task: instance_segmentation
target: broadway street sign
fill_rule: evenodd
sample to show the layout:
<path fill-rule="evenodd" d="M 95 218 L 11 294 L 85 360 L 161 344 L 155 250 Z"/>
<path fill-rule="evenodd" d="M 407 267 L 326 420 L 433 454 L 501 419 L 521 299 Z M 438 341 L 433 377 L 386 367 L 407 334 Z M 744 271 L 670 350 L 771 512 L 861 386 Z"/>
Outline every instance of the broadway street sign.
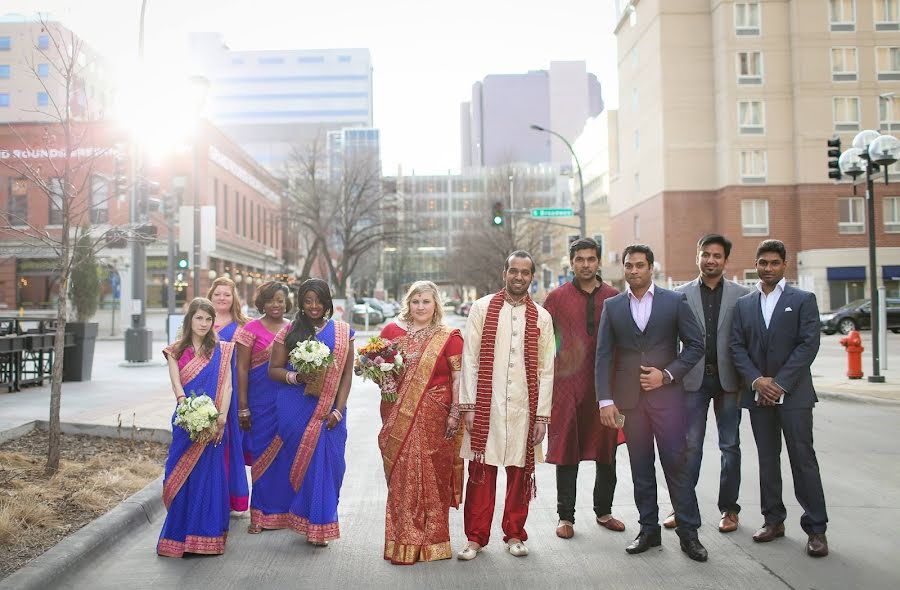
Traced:
<path fill-rule="evenodd" d="M 570 217 L 574 216 L 574 210 L 571 208 L 531 208 L 531 217 L 536 218 L 547 218 L 554 217 L 552 218 Z"/>

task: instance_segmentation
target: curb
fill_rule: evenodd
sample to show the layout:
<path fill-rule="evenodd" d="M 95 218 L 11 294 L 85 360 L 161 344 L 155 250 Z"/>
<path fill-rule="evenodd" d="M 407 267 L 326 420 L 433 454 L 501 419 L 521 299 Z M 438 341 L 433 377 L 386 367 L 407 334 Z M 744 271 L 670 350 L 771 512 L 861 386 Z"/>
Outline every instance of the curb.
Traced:
<path fill-rule="evenodd" d="M 164 476 L 161 476 L 125 500 L 108 512 L 87 524 L 46 551 L 0 582 L 0 590 L 42 590 L 58 585 L 63 578 L 79 572 L 95 563 L 116 543 L 137 532 L 139 528 L 153 523 L 164 511 L 162 489 Z M 109 438 L 130 438 L 166 442 L 171 439 L 171 432 L 160 429 L 136 429 L 97 425 L 61 423 L 61 431 L 65 434 L 85 434 Z M 46 431 L 48 424 L 43 420 L 37 420 L 0 432 L 0 442 L 15 439 L 35 429 Z"/>
<path fill-rule="evenodd" d="M 817 389 L 816 394 L 819 398 L 854 403 L 889 406 L 900 406 L 900 400 L 896 400 L 884 398 L 880 398 L 863 394 L 859 394 L 839 392 L 818 391 Z"/>
<path fill-rule="evenodd" d="M 55 586 L 64 578 L 93 565 L 110 548 L 125 537 L 133 534 L 141 527 L 151 524 L 163 511 L 162 490 L 163 477 L 161 476 L 105 514 L 64 539 L 40 556 L 32 560 L 0 583 L 0 589 L 41 590 Z"/>

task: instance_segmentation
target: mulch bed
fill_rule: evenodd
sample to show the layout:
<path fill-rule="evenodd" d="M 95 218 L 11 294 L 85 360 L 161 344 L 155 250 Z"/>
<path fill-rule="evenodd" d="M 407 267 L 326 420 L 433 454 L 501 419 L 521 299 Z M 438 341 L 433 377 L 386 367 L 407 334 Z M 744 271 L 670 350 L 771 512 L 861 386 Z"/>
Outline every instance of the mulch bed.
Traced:
<path fill-rule="evenodd" d="M 35 430 L 19 438 L 0 444 L 0 579 L 4 578 L 66 537 L 108 511 L 161 475 L 168 450 L 168 443 L 138 441 L 79 435 L 62 435 L 60 472 L 50 478 L 44 473 L 47 450 L 47 432 Z"/>

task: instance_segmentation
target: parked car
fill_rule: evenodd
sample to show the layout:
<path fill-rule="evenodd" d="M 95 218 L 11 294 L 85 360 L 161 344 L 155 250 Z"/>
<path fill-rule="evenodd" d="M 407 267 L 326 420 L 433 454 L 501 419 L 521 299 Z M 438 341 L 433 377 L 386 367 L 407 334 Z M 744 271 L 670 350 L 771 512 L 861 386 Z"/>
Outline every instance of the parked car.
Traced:
<path fill-rule="evenodd" d="M 854 330 L 871 329 L 871 308 L 869 299 L 860 299 L 846 304 L 834 311 L 820 314 L 821 330 L 826 334 L 833 334 L 839 332 L 845 335 Z M 900 333 L 900 298 L 886 298 L 887 310 L 887 323 L 886 328 L 891 330 L 895 333 Z"/>
<path fill-rule="evenodd" d="M 397 315 L 399 311 L 395 309 L 393 305 L 378 299 L 369 297 L 363 297 L 361 298 L 357 298 L 357 303 L 362 304 L 362 303 L 367 304 L 380 312 L 384 318 L 391 318 Z"/>
<path fill-rule="evenodd" d="M 333 299 L 334 314 L 336 318 L 356 324 L 365 324 L 366 318 L 366 313 L 368 312 L 370 326 L 384 322 L 384 316 L 380 311 L 364 303 L 358 303 L 353 306 L 352 319 L 346 316 L 346 299 Z"/>
<path fill-rule="evenodd" d="M 457 314 L 466 317 L 468 316 L 473 302 L 464 302 L 459 306 L 457 310 Z"/>

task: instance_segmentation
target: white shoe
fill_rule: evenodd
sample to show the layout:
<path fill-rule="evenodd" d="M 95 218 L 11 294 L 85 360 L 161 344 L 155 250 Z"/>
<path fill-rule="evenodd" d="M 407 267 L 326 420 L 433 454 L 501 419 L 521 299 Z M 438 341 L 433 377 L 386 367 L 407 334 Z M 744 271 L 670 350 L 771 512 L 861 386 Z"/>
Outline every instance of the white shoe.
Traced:
<path fill-rule="evenodd" d="M 458 552 L 457 556 L 458 560 L 467 561 L 472 560 L 476 558 L 478 553 L 482 552 L 482 547 L 477 544 L 473 542 L 469 542 L 462 550 Z"/>
<path fill-rule="evenodd" d="M 518 540 L 512 540 L 512 542 L 507 545 L 509 551 L 511 555 L 518 557 L 522 557 L 527 556 L 529 552 L 527 548 L 522 541 Z"/>

